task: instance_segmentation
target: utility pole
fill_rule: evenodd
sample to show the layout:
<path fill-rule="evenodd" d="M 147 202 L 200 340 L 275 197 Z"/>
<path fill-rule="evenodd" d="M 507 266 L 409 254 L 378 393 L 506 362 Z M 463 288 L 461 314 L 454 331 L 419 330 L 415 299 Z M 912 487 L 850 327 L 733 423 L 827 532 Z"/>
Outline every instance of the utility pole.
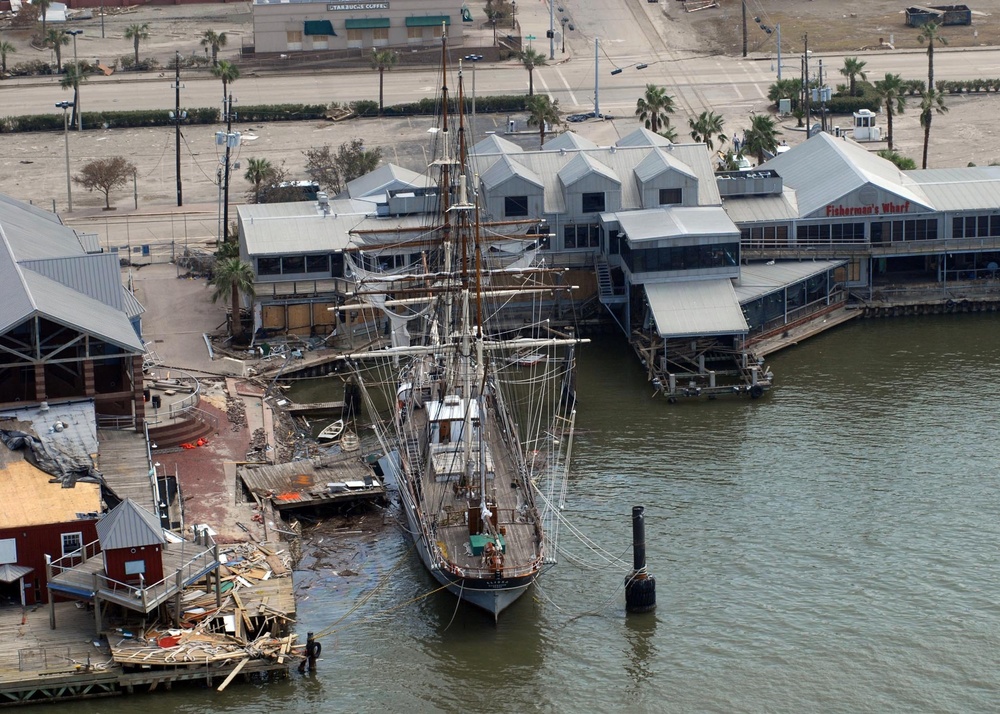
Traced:
<path fill-rule="evenodd" d="M 599 97 L 599 70 L 598 66 L 599 56 L 599 40 L 595 36 L 595 82 L 594 105 L 594 110 L 595 118 L 600 118 Z"/>
<path fill-rule="evenodd" d="M 782 78 L 782 69 L 781 46 L 781 36 L 780 23 L 776 24 L 777 44 L 777 78 L 780 82 Z"/>
<path fill-rule="evenodd" d="M 230 160 L 232 147 L 239 144 L 240 136 L 232 132 L 232 123 L 233 115 L 232 108 L 233 98 L 230 91 L 228 98 L 224 97 L 225 115 L 227 126 L 225 138 L 225 154 L 223 180 L 223 220 L 221 241 L 225 242 L 228 236 L 229 194 L 231 170 Z"/>
<path fill-rule="evenodd" d="M 550 41 L 550 49 L 549 60 L 555 60 L 555 47 L 554 24 L 554 4 L 555 0 L 549 0 L 549 26 L 548 37 Z"/>
<path fill-rule="evenodd" d="M 806 129 L 806 133 L 807 139 L 810 138 L 810 97 L 809 74 L 809 62 L 808 39 L 807 33 L 804 37 L 803 72 L 803 81 L 804 105 Z"/>
<path fill-rule="evenodd" d="M 745 59 L 748 55 L 748 40 L 747 17 L 747 13 L 746 0 L 742 0 L 741 4 L 742 12 L 742 55 Z"/>
<path fill-rule="evenodd" d="M 174 115 L 175 129 L 175 145 L 176 179 L 177 207 L 183 206 L 182 193 L 181 160 L 181 136 L 180 125 L 182 117 L 180 107 L 180 90 L 182 86 L 180 82 L 180 66 L 181 58 L 178 50 L 175 54 L 175 81 L 173 87 L 175 90 L 175 111 Z"/>

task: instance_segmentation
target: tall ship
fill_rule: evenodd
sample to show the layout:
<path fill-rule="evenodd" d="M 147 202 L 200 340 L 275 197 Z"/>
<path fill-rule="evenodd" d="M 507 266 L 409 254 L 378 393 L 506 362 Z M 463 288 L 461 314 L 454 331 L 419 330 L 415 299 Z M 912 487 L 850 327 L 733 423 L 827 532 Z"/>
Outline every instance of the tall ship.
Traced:
<path fill-rule="evenodd" d="M 474 183 L 465 175 L 461 72 L 459 68 L 458 141 L 450 135 L 447 81 L 443 81 L 439 127 L 433 133 L 441 155 L 434 163 L 439 208 L 432 226 L 387 238 L 368 235 L 364 249 L 348 254 L 349 267 L 356 280 L 357 306 L 379 315 L 385 326 L 383 343 L 349 356 L 353 382 L 378 436 L 382 470 L 396 483 L 407 529 L 424 566 L 445 590 L 496 617 L 518 599 L 556 558 L 559 509 L 564 502 L 575 423 L 575 352 L 582 341 L 560 315 L 571 287 L 560 284 L 560 274 L 534 262 L 539 235 L 522 226 L 490 226 L 481 221 Z M 446 38 L 442 50 L 443 76 L 447 79 Z M 372 269 L 378 263 L 394 267 Z"/>

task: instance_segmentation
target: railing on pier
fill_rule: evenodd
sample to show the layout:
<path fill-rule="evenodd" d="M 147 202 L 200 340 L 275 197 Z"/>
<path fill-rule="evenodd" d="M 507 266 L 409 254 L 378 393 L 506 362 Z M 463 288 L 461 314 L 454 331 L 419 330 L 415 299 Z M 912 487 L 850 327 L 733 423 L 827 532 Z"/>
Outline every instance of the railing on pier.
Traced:
<path fill-rule="evenodd" d="M 96 420 L 98 429 L 123 431 L 126 430 L 134 430 L 136 425 L 136 420 L 134 415 L 112 415 L 96 414 Z"/>

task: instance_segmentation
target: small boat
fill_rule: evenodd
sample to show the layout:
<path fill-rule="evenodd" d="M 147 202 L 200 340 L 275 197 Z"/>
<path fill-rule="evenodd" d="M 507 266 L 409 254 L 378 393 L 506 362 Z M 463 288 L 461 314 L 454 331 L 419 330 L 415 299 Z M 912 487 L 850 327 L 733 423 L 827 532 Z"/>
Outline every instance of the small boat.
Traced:
<path fill-rule="evenodd" d="M 321 441 L 329 441 L 339 438 L 344 429 L 345 425 L 343 418 L 338 420 L 328 425 L 317 435 L 317 439 Z"/>
<path fill-rule="evenodd" d="M 357 435 L 351 431 L 347 431 L 342 435 L 340 442 L 342 452 L 352 452 L 360 449 L 360 441 Z"/>

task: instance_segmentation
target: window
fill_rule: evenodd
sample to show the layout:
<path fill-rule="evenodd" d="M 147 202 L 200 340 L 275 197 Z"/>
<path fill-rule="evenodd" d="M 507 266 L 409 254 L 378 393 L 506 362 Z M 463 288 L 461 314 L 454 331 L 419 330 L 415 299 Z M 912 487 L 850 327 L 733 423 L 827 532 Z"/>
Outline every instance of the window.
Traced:
<path fill-rule="evenodd" d="M 328 49 L 328 35 L 317 35 L 312 37 L 311 41 L 312 43 L 312 49 L 317 50 L 323 50 Z"/>
<path fill-rule="evenodd" d="M 443 29 L 441 25 L 435 25 L 433 28 L 433 37 L 436 39 L 440 39 L 443 34 Z"/>
<path fill-rule="evenodd" d="M 281 259 L 277 257 L 257 258 L 257 269 L 258 275 L 281 275 Z"/>
<path fill-rule="evenodd" d="M 672 271 L 732 267 L 738 264 L 739 246 L 733 243 L 685 246 L 668 246 L 634 249 L 624 243 L 621 249 L 624 262 L 633 273 L 660 271 Z"/>
<path fill-rule="evenodd" d="M 577 225 L 568 225 L 564 227 L 564 248 L 568 249 L 579 248 L 595 248 L 600 247 L 600 226 L 597 224 L 581 224 Z"/>
<path fill-rule="evenodd" d="M 329 266 L 330 264 L 328 255 L 322 255 L 318 256 L 306 256 L 306 273 L 325 273 L 329 271 Z"/>
<path fill-rule="evenodd" d="M 423 27 L 407 27 L 407 39 L 410 44 L 420 44 L 423 40 Z"/>
<path fill-rule="evenodd" d="M 659 189 L 659 205 L 676 205 L 682 203 L 682 189 L 678 188 Z"/>
<path fill-rule="evenodd" d="M 16 539 L 12 538 L 7 539 L 0 539 L 0 564 L 16 563 L 17 557 Z"/>
<path fill-rule="evenodd" d="M 389 42 L 389 28 L 373 28 L 373 46 L 386 46 Z"/>
<path fill-rule="evenodd" d="M 124 565 L 125 575 L 137 575 L 145 573 L 146 569 L 145 561 L 140 559 L 141 560 L 126 561 Z"/>
<path fill-rule="evenodd" d="M 593 193 L 582 193 L 582 213 L 597 213 L 605 211 L 605 196 L 604 192 L 597 192 Z"/>
<path fill-rule="evenodd" d="M 970 238 L 981 237 L 1000 236 L 1000 216 L 959 217 L 953 218 L 952 238 Z"/>
<path fill-rule="evenodd" d="M 282 258 L 282 274 L 300 274 L 305 272 L 305 257 L 300 255 L 298 256 L 286 256 Z"/>
<path fill-rule="evenodd" d="M 891 241 L 934 240 L 938 239 L 937 219 L 915 219 L 917 220 L 893 221 L 891 227 Z M 973 231 L 978 221 L 973 216 L 971 227 Z M 970 230 L 969 218 L 965 223 L 966 231 Z"/>
<path fill-rule="evenodd" d="M 65 556 L 73 554 L 77 554 L 81 552 L 83 546 L 82 539 L 82 532 L 75 532 L 71 533 L 64 533 L 61 535 L 62 543 L 62 555 Z"/>
<path fill-rule="evenodd" d="M 528 201 L 527 196 L 508 196 L 503 200 L 505 201 L 504 212 L 505 217 L 524 217 L 528 216 Z"/>
<path fill-rule="evenodd" d="M 358 29 L 347 29 L 347 46 L 350 48 L 362 48 L 362 30 Z"/>
<path fill-rule="evenodd" d="M 286 44 L 288 50 L 302 50 L 302 44 L 303 32 L 299 30 L 286 31 Z"/>

